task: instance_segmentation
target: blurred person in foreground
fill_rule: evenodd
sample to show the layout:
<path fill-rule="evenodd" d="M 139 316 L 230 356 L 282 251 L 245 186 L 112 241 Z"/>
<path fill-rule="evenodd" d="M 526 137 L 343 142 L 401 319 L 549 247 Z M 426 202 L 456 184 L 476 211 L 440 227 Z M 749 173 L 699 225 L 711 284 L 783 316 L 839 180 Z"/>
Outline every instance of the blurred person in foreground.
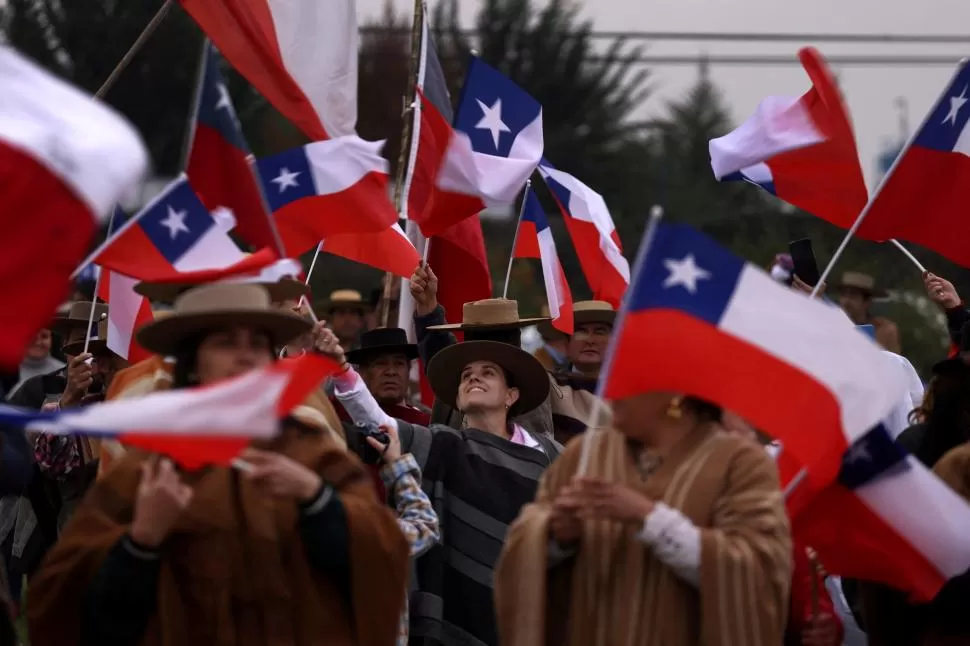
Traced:
<path fill-rule="evenodd" d="M 335 443 L 316 415 L 283 422 L 279 437 L 255 443 L 241 455 L 249 466 L 244 473 L 234 468 L 212 467 L 191 472 L 180 471 L 166 458 L 130 449 L 91 490 L 73 520 L 31 583 L 28 607 L 29 630 L 34 644 L 71 644 L 287 645 L 321 644 L 385 646 L 395 640 L 406 576 L 407 546 L 391 512 L 377 501 L 361 464 Z M 162 356 L 175 356 L 173 388 L 202 386 L 262 368 L 276 360 L 278 348 L 311 327 L 305 319 L 271 306 L 268 290 L 257 284 L 221 284 L 198 287 L 179 296 L 174 314 L 140 328 L 137 338 L 143 347 Z"/>
<path fill-rule="evenodd" d="M 720 409 L 710 403 L 674 393 L 649 392 L 613 402 L 614 428 L 600 428 L 572 441 L 564 453 L 544 475 L 534 504 L 526 506 L 510 530 L 495 575 L 496 606 L 502 646 L 612 646 L 616 644 L 724 645 L 781 644 L 784 635 L 792 570 L 791 540 L 775 465 L 759 446 L 719 429 Z M 589 467 L 584 477 L 577 474 L 584 442 L 589 442 Z"/>

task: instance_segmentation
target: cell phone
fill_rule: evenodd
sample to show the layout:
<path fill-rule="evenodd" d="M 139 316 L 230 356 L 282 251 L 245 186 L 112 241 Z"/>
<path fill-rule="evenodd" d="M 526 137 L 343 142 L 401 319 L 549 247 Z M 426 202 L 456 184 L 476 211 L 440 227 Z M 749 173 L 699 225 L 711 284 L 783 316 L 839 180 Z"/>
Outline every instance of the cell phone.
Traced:
<path fill-rule="evenodd" d="M 806 284 L 813 287 L 819 282 L 820 274 L 810 238 L 805 238 L 790 242 L 789 248 L 793 263 L 793 274 Z"/>

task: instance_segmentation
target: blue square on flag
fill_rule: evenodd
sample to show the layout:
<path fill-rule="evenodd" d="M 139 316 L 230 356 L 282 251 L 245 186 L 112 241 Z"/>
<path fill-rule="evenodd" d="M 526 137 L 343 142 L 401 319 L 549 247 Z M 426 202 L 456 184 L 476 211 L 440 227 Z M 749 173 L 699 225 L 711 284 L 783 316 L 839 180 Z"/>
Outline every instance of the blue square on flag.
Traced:
<path fill-rule="evenodd" d="M 141 216 L 137 223 L 155 246 L 169 262 L 175 264 L 216 222 L 194 192 L 187 180 L 183 179 L 176 183 Z"/>
<path fill-rule="evenodd" d="M 311 169 L 304 147 L 298 147 L 279 154 L 257 160 L 257 164 L 265 195 L 271 211 L 275 212 L 292 202 L 317 195 Z"/>
<path fill-rule="evenodd" d="M 631 286 L 630 311 L 650 309 L 677 309 L 715 325 L 719 322 L 733 294 L 744 264 L 741 260 L 712 241 L 685 225 L 661 225 L 657 227 L 654 239 L 650 245 L 639 282 Z"/>
<path fill-rule="evenodd" d="M 469 67 L 455 119 L 455 129 L 469 135 L 474 152 L 503 157 L 523 157 L 521 153 L 513 154 L 513 147 L 532 146 L 538 134 L 539 155 L 542 147 L 541 119 L 542 107 L 535 99 L 491 66 L 473 57 Z"/>

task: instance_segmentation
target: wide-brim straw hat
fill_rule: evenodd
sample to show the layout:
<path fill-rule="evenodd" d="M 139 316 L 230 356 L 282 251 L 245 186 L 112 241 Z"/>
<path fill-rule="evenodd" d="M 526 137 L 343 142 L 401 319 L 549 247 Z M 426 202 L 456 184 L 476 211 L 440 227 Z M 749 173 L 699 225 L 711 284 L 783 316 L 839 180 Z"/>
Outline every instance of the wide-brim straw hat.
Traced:
<path fill-rule="evenodd" d="M 843 273 L 842 278 L 831 287 L 836 290 L 854 289 L 869 295 L 872 298 L 884 298 L 888 295 L 886 291 L 876 285 L 875 277 L 861 272 L 848 271 Z"/>
<path fill-rule="evenodd" d="M 614 324 L 616 316 L 616 311 L 609 303 L 604 301 L 591 300 L 589 301 L 579 301 L 575 303 L 573 307 L 574 325 L 600 323 L 612 326 Z"/>
<path fill-rule="evenodd" d="M 178 296 L 188 290 L 200 286 L 200 283 L 172 282 L 152 282 L 145 281 L 137 283 L 134 287 L 134 291 L 154 302 L 165 303 L 174 303 Z M 244 284 L 255 284 L 263 286 L 268 290 L 271 300 L 276 303 L 297 300 L 308 293 L 308 288 L 303 282 L 292 278 L 285 277 L 276 282 L 265 282 L 251 281 Z"/>
<path fill-rule="evenodd" d="M 468 302 L 463 305 L 462 322 L 458 324 L 446 324 L 427 327 L 428 330 L 500 329 L 507 329 L 522 328 L 537 324 L 543 321 L 550 321 L 549 317 L 521 318 L 519 316 L 517 301 L 499 298 L 494 298 Z"/>
<path fill-rule="evenodd" d="M 276 346 L 282 346 L 312 329 L 312 323 L 297 314 L 274 307 L 268 290 L 265 285 L 249 283 L 214 283 L 193 288 L 177 297 L 172 314 L 145 325 L 137 332 L 137 341 L 144 348 L 160 355 L 175 355 L 181 348 L 184 341 L 200 333 L 216 328 L 231 326 L 247 326 L 268 333 Z"/>
<path fill-rule="evenodd" d="M 511 385 L 519 390 L 519 399 L 510 411 L 515 415 L 524 414 L 540 406 L 548 396 L 550 386 L 548 374 L 540 362 L 530 354 L 517 347 L 502 342 L 481 340 L 457 343 L 437 352 L 427 366 L 427 377 L 436 397 L 452 408 L 457 408 L 457 399 L 462 372 L 469 363 L 476 361 L 490 361 L 502 367 L 511 377 Z"/>

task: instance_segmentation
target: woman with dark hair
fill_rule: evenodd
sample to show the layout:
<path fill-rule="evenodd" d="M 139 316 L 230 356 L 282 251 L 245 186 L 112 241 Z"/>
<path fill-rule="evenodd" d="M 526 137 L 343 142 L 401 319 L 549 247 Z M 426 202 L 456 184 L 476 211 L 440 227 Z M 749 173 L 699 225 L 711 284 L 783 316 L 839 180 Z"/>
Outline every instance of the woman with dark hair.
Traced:
<path fill-rule="evenodd" d="M 38 644 L 195 645 L 232 644 L 243 646 L 328 644 L 382 646 L 394 642 L 406 579 L 407 545 L 391 512 L 377 501 L 362 465 L 339 446 L 312 416 L 285 423 L 278 438 L 252 446 L 243 455 L 247 470 L 213 467 L 181 473 L 169 460 L 131 449 L 91 490 L 31 585 L 28 615 L 32 642 Z M 273 308 L 266 288 L 252 284 L 218 284 L 191 289 L 177 298 L 175 314 L 142 327 L 137 341 L 148 350 L 176 358 L 173 388 L 203 386 L 266 366 L 275 360 L 279 348 L 312 326 L 299 316 Z"/>
<path fill-rule="evenodd" d="M 788 606 L 793 551 L 775 464 L 757 444 L 719 428 L 720 408 L 710 403 L 674 393 L 653 392 L 613 401 L 614 428 L 593 430 L 570 442 L 563 455 L 544 475 L 535 503 L 526 507 L 511 529 L 495 575 L 496 605 L 502 646 L 596 646 L 665 644 L 721 646 L 782 643 Z M 589 460 L 580 474 L 585 449 Z"/>

